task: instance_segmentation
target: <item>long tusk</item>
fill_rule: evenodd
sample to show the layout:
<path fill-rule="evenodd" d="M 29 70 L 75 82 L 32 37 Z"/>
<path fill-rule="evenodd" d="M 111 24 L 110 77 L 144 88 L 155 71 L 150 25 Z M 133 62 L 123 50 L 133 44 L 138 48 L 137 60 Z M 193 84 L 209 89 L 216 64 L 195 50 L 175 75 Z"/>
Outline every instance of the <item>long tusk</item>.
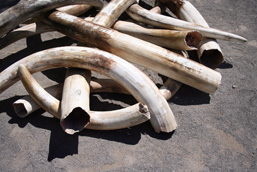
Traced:
<path fill-rule="evenodd" d="M 199 61 L 203 64 L 209 67 L 214 68 L 218 67 L 223 61 L 223 55 L 221 49 L 219 45 L 215 39 L 204 39 L 198 49 L 197 54 L 198 52 Z M 205 20 L 198 10 L 188 1 L 184 0 L 182 4 L 178 6 L 177 5 L 176 12 L 178 17 L 189 22 L 197 24 L 205 27 L 209 27 L 208 23 Z"/>
<path fill-rule="evenodd" d="M 38 22 L 34 23 L 28 24 L 12 31 L 12 32 L 7 33 L 4 37 L 0 38 L 0 49 L 1 49 L 23 38 L 29 37 L 35 35 L 36 35 L 47 32 L 53 31 L 54 30 L 50 27 L 40 22 Z M 92 6 L 86 5 L 69 5 L 71 6 L 67 6 L 59 8 L 56 10 L 70 14 L 76 16 L 77 16 L 84 13 L 90 9 L 92 8 Z"/>
<path fill-rule="evenodd" d="M 63 98 L 61 102 L 61 125 L 65 132 L 69 134 L 73 134 L 82 130 L 85 126 L 89 124 L 90 120 L 89 105 L 89 97 L 90 93 L 89 86 L 89 75 L 84 75 L 90 71 L 84 71 L 80 69 L 68 69 L 66 75 L 69 76 L 65 78 L 63 93 Z M 117 19 L 131 4 L 135 2 L 135 0 L 113 0 L 105 6 L 96 16 L 93 21 L 94 23 L 108 27 L 112 26 Z M 79 95 L 78 93 L 79 90 Z"/>
<path fill-rule="evenodd" d="M 72 68 L 68 68 L 67 72 L 66 73 L 66 77 L 64 82 L 62 98 L 60 106 L 61 106 L 61 119 L 60 123 L 64 131 L 69 134 L 73 134 L 80 131 L 89 124 L 90 120 L 90 116 L 89 111 L 90 111 L 89 106 L 90 87 L 89 82 L 90 84 L 91 76 L 91 71 L 83 69 Z"/>
<path fill-rule="evenodd" d="M 180 50 L 196 50 L 202 40 L 202 35 L 197 31 L 177 31 L 173 30 L 157 29 L 151 29 L 140 26 L 131 22 L 121 21 L 117 21 L 113 27 L 115 29 L 123 33 L 125 33 L 138 38 L 152 43 L 163 47 Z"/>
<path fill-rule="evenodd" d="M 110 93 L 114 93 L 129 94 L 129 92 L 114 81 L 110 79 L 94 79 L 93 77 L 93 81 L 90 82 L 90 89 L 92 93 L 106 92 Z M 37 110 L 40 109 L 40 106 L 28 95 L 25 96 L 19 99 L 13 103 L 13 107 L 16 114 L 21 118 L 23 118 L 27 116 Z M 63 85 L 64 84 L 58 84 L 46 88 L 45 90 L 54 97 L 60 100 L 62 95 Z M 171 92 L 173 92 L 174 93 L 175 92 L 171 90 Z"/>
<path fill-rule="evenodd" d="M 195 30 L 199 31 L 202 35 L 209 38 L 213 38 L 227 40 L 231 40 L 244 42 L 247 40 L 246 39 L 242 37 L 228 32 L 222 31 L 216 29 L 203 27 L 199 25 L 184 21 L 170 17 L 154 13 L 141 7 L 137 4 L 133 4 L 127 11 L 128 15 L 134 19 L 138 21 L 158 27 L 170 29 L 183 30 Z"/>
<path fill-rule="evenodd" d="M 55 48 L 39 52 L 26 57 L 10 66 L 2 72 L 0 74 L 0 91 L 2 91 L 18 81 L 17 70 L 19 65 L 22 64 L 32 73 L 52 68 L 63 67 L 74 67 L 92 70 L 103 74 L 113 79 L 122 85 L 126 89 L 140 102 L 148 106 L 151 116 L 151 123 L 156 132 L 171 132 L 177 127 L 173 114 L 170 109 L 168 104 L 155 85 L 147 76 L 135 67 L 126 61 L 116 56 L 109 53 L 94 49 L 81 47 L 62 47 L 60 48 Z M 160 120 L 166 123 L 159 123 Z"/>
<path fill-rule="evenodd" d="M 0 38 L 10 31 L 12 30 L 21 23 L 25 21 L 27 19 L 32 18 L 40 14 L 59 7 L 64 6 L 76 4 L 85 4 L 94 6 L 98 7 L 102 7 L 104 4 L 103 0 L 23 0 L 19 2 L 19 3 L 0 14 Z"/>
<path fill-rule="evenodd" d="M 200 43 L 202 39 L 201 33 L 194 31 L 179 31 L 159 29 L 148 29 L 133 23 L 124 21 L 117 21 L 113 26 L 113 28 L 119 31 L 153 43 L 167 48 L 182 50 L 195 50 Z M 23 38 L 47 32 L 53 31 L 52 28 L 40 22 L 26 25 L 11 32 L 7 34 L 7 35 L 0 39 L 0 49 L 1 49 L 13 43 L 14 42 Z M 87 21 L 92 21 L 92 18 L 86 18 Z"/>
<path fill-rule="evenodd" d="M 221 81 L 221 75 L 217 72 L 184 57 L 168 50 L 147 42 L 105 27 L 100 26 L 73 16 L 59 12 L 53 12 L 49 17 L 53 22 L 47 20 L 43 20 L 49 25 L 59 31 L 79 41 L 102 49 L 117 55 L 127 60 L 151 69 L 168 77 L 186 84 L 208 93 L 211 93 L 216 91 Z"/>
<path fill-rule="evenodd" d="M 147 106 L 139 103 L 132 106 L 118 110 L 103 112 L 97 112 L 91 111 L 90 114 L 91 114 L 90 123 L 85 127 L 89 129 L 102 130 L 109 130 L 125 128 L 131 127 L 142 123 L 150 119 L 150 115 Z M 18 72 L 24 85 L 26 89 L 36 102 L 38 102 L 41 107 L 56 117 L 56 118 L 61 119 L 60 111 L 59 106 L 60 108 L 60 102 L 43 89 L 36 81 L 24 65 L 19 65 Z M 73 134 L 70 131 L 69 134 Z"/>

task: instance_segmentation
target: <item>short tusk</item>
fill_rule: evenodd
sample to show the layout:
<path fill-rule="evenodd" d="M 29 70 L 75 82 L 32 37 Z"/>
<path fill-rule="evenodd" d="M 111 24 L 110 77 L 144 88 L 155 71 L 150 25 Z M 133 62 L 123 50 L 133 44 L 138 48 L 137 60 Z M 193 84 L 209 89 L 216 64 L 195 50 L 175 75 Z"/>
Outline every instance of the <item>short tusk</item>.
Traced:
<path fill-rule="evenodd" d="M 66 77 L 64 83 L 61 104 L 60 103 L 61 109 L 61 118 L 60 123 L 64 131 L 69 134 L 73 134 L 82 130 L 88 125 L 90 121 L 89 105 L 90 99 L 89 101 L 90 91 L 90 85 L 89 85 L 91 78 L 91 71 L 83 69 L 72 68 L 68 68 L 67 72 L 66 73 Z"/>
<path fill-rule="evenodd" d="M 52 27 L 61 32 L 79 41 L 115 54 L 127 60 L 151 69 L 168 77 L 186 84 L 208 93 L 211 93 L 216 91 L 221 81 L 221 75 L 217 72 L 184 57 L 168 50 L 147 42 L 105 27 L 100 26 L 73 16 L 59 12 L 53 12 L 49 17 L 53 22 L 47 20 L 43 20 Z"/>
<path fill-rule="evenodd" d="M 170 29 L 183 30 L 196 30 L 200 32 L 204 37 L 220 39 L 227 40 L 231 40 L 244 42 L 248 41 L 246 39 L 242 37 L 228 32 L 222 31 L 216 29 L 203 27 L 199 25 L 184 21 L 180 20 L 170 17 L 154 13 L 141 7 L 137 4 L 133 4 L 127 11 L 128 15 L 131 17 L 135 20 L 148 24 L 158 27 Z"/>
<path fill-rule="evenodd" d="M 199 61 L 203 64 L 211 68 L 215 68 L 219 66 L 223 61 L 223 55 L 220 47 L 215 39 L 204 39 L 198 49 L 197 54 L 198 52 Z M 187 21 L 193 23 L 206 27 L 209 27 L 208 23 L 205 20 L 198 10 L 188 1 L 183 1 L 183 3 L 180 8 L 178 6 L 177 9 L 177 16 L 182 19 Z"/>
<path fill-rule="evenodd" d="M 25 21 L 26 19 L 33 18 L 41 13 L 43 13 L 56 8 L 63 6 L 77 4 L 85 4 L 94 6 L 99 7 L 103 7 L 104 3 L 103 0 L 31 0 L 29 1 L 25 0 L 21 0 L 19 3 L 0 14 L 0 38 L 4 36 L 4 35 L 12 30 L 21 23 Z"/>
<path fill-rule="evenodd" d="M 129 63 L 112 54 L 95 49 L 80 47 L 69 47 L 55 48 L 39 52 L 26 57 L 10 66 L 0 73 L 0 91 L 2 91 L 18 81 L 17 70 L 19 65 L 22 64 L 32 73 L 52 68 L 64 67 L 74 67 L 92 70 L 103 74 L 118 82 L 125 88 L 140 102 L 141 102 L 148 107 L 151 114 L 151 123 L 156 132 L 170 132 L 174 130 L 177 125 L 173 114 L 168 104 L 155 85 L 145 74 Z"/>

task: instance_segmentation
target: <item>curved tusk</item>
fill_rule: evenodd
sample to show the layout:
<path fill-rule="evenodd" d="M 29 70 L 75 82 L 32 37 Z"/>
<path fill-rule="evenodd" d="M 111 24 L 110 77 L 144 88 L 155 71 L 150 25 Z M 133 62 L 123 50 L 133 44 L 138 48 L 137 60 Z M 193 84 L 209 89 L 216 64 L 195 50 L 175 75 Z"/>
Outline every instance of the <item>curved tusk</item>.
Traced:
<path fill-rule="evenodd" d="M 137 1 L 135 0 L 112 0 L 96 15 L 92 22 L 96 24 L 98 24 L 107 27 L 111 27 L 124 11 L 131 5 L 135 2 Z"/>
<path fill-rule="evenodd" d="M 89 129 L 102 130 L 111 130 L 131 127 L 142 123 L 150 119 L 150 115 L 147 106 L 139 103 L 132 106 L 118 110 L 103 112 L 98 112 L 90 111 L 90 123 L 85 127 Z M 22 81 L 26 89 L 36 102 L 38 102 L 41 107 L 50 113 L 57 118 L 61 119 L 60 111 L 59 106 L 60 108 L 60 102 L 43 89 L 36 81 L 24 65 L 19 65 L 18 71 Z M 72 134 L 71 131 L 67 133 Z M 29 79 L 24 78 L 30 78 Z"/>
<path fill-rule="evenodd" d="M 231 40 L 244 42 L 248 41 L 246 39 L 240 36 L 228 32 L 222 31 L 216 29 L 203 27 L 199 25 L 184 21 L 180 20 L 170 17 L 154 13 L 141 7 L 137 4 L 133 4 L 127 11 L 128 15 L 131 17 L 135 20 L 148 24 L 158 27 L 170 29 L 183 30 L 195 30 L 199 31 L 202 35 L 209 38 L 213 38 L 227 40 Z"/>
<path fill-rule="evenodd" d="M 32 18 L 36 16 L 41 13 L 63 6 L 77 4 L 86 4 L 98 7 L 102 7 L 104 3 L 103 0 L 28 0 L 21 0 L 19 3 L 0 14 L 0 38 L 10 31 L 12 30 L 21 23 L 25 21 L 27 19 Z"/>
<path fill-rule="evenodd" d="M 186 84 L 208 93 L 211 93 L 216 91 L 221 81 L 221 75 L 219 73 L 191 60 L 186 59 L 182 56 L 168 50 L 147 42 L 105 27 L 100 26 L 73 16 L 59 12 L 53 12 L 49 17 L 53 22 L 47 20 L 43 20 L 52 27 L 61 32 L 79 41 L 102 49 L 117 55 L 127 60 L 151 69 L 168 77 Z"/>
<path fill-rule="evenodd" d="M 29 37 L 35 35 L 36 35 L 47 32 L 53 31 L 54 30 L 50 27 L 40 22 L 38 22 L 34 23 L 28 24 L 12 31 L 12 32 L 7 33 L 4 37 L 0 38 L 0 49 L 1 49 L 23 38 Z M 57 10 L 62 12 L 76 16 L 77 16 L 84 13 L 90 9 L 92 8 L 92 6 L 86 5 L 69 5 L 71 6 L 67 6 L 59 8 Z"/>
<path fill-rule="evenodd" d="M 198 53 L 199 61 L 203 64 L 211 68 L 215 68 L 219 66 L 223 61 L 224 60 L 223 55 L 221 49 L 219 45 L 215 39 L 204 39 L 199 47 L 197 53 Z M 188 1 L 184 0 L 180 7 L 177 7 L 177 16 L 182 19 L 187 21 L 193 23 L 209 28 L 208 24 L 198 10 Z"/>
<path fill-rule="evenodd" d="M 112 93 L 129 94 L 129 92 L 114 81 L 110 79 L 97 79 L 91 78 L 94 80 L 90 82 L 90 89 L 92 93 L 107 92 Z M 13 107 L 16 114 L 21 118 L 23 118 L 27 116 L 37 110 L 40 109 L 40 106 L 28 95 L 25 96 L 19 99 L 13 103 Z M 63 85 L 64 84 L 58 84 L 56 85 L 55 85 L 45 88 L 46 91 L 54 97 L 60 100 L 62 95 Z M 175 92 L 171 90 L 171 92 L 173 92 L 174 93 Z"/>
<path fill-rule="evenodd" d="M 122 59 L 109 53 L 94 49 L 81 47 L 62 47 L 60 48 L 55 48 L 39 52 L 26 57 L 10 66 L 2 72 L 0 74 L 0 90 L 1 92 L 14 83 L 18 81 L 17 70 L 19 65 L 22 64 L 32 73 L 52 68 L 63 67 L 63 66 L 80 68 L 92 70 L 99 72 L 113 79 L 119 83 L 125 88 L 140 102 L 148 106 L 151 115 L 151 123 L 156 132 L 172 132 L 177 126 L 172 112 L 169 107 L 168 103 L 160 93 L 158 89 L 152 81 L 147 76 L 134 66 Z"/>
<path fill-rule="evenodd" d="M 117 21 L 113 27 L 115 29 L 123 33 L 125 33 L 135 37 L 152 43 L 163 47 L 180 50 L 196 50 L 202 40 L 202 35 L 197 31 L 180 31 L 161 29 L 153 29 L 145 28 L 139 25 L 135 24 L 131 22 L 123 21 Z"/>
<path fill-rule="evenodd" d="M 90 120 L 89 105 L 90 99 L 89 101 L 90 91 L 90 85 L 89 85 L 91 78 L 91 71 L 83 69 L 72 68 L 68 68 L 67 72 L 66 73 L 66 77 L 64 83 L 61 103 L 60 105 L 61 110 L 60 108 L 61 118 L 60 123 L 64 131 L 69 134 L 73 134 L 80 131 L 89 124 Z"/>
<path fill-rule="evenodd" d="M 82 4 L 80 5 L 70 5 L 58 8 L 56 10 L 69 14 L 76 16 L 78 16 L 90 10 L 91 8 L 92 10 L 92 6 L 90 5 L 86 5 Z"/>

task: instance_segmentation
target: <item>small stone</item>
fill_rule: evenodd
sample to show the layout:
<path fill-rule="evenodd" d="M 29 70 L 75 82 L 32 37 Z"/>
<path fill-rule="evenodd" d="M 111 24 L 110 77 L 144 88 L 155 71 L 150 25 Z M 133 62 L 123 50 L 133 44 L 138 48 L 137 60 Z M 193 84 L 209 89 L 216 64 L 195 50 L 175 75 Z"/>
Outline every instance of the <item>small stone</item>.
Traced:
<path fill-rule="evenodd" d="M 232 85 L 233 90 L 234 89 L 237 88 L 237 85 Z"/>

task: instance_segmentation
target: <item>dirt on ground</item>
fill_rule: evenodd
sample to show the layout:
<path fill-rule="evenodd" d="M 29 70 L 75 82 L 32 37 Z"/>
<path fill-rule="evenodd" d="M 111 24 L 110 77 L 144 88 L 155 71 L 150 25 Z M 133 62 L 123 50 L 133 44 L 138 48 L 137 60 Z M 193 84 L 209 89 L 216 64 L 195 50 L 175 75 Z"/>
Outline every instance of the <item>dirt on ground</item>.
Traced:
<path fill-rule="evenodd" d="M 215 70 L 222 74 L 222 83 L 216 92 L 212 94 L 204 93 L 189 86 L 184 85 L 168 102 L 175 116 L 178 126 L 175 132 L 169 133 L 155 133 L 149 121 L 131 128 L 111 131 L 98 131 L 86 129 L 76 135 L 68 135 L 62 129 L 59 121 L 43 110 L 39 110 L 25 118 L 18 118 L 13 109 L 12 103 L 27 93 L 21 82 L 16 83 L 1 94 L 0 99 L 0 171 L 7 172 L 53 171 L 58 172 L 70 171 L 74 172 L 91 171 L 165 171 L 169 172 L 174 171 L 256 171 L 257 167 L 257 81 L 256 77 L 257 71 L 257 9 L 256 1 L 252 0 L 245 1 L 235 0 L 215 0 L 211 1 L 189 0 L 199 10 L 211 27 L 240 35 L 247 39 L 247 43 L 241 43 L 218 40 L 224 55 L 224 62 Z M 51 32 L 20 40 L 0 51 L 0 72 L 13 63 L 29 55 L 42 50 L 54 47 L 76 45 L 75 41 L 56 32 Z M 130 95 L 101 93 L 103 94 L 92 94 L 90 98 L 90 106 L 92 110 L 104 111 L 122 108 L 136 103 L 135 99 Z M 44 87 L 63 81 L 65 74 L 65 68 L 40 72 L 33 75 L 40 84 Z M 162 84 L 162 77 L 148 69 L 141 68 L 156 84 Z M 1 12 L 16 3 L 17 1 L 0 2 Z M 149 0 L 141 2 L 146 8 L 151 8 L 155 3 Z M 194 56 L 195 52 L 189 54 Z"/>

